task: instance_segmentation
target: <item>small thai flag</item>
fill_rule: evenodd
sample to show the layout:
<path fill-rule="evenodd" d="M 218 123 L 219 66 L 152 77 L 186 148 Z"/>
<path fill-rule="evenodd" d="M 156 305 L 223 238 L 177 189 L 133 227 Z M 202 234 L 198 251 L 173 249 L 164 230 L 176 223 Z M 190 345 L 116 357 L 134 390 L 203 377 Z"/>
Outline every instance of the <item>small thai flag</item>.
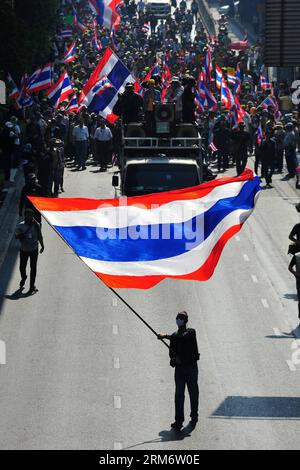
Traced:
<path fill-rule="evenodd" d="M 267 79 L 263 76 L 265 75 L 261 75 L 261 88 L 264 90 L 270 90 L 272 87 L 271 83 L 269 83 Z"/>
<path fill-rule="evenodd" d="M 75 92 L 74 95 L 71 96 L 70 101 L 66 108 L 65 108 L 68 113 L 75 112 L 73 113 L 78 112 L 79 108 L 78 102 L 77 100 L 77 96 Z"/>
<path fill-rule="evenodd" d="M 64 30 L 59 33 L 58 36 L 63 39 L 73 38 L 73 33 L 71 29 L 66 29 L 68 30 Z"/>
<path fill-rule="evenodd" d="M 150 34 L 151 29 L 149 21 L 148 23 L 144 23 L 143 27 L 142 28 L 142 32 L 143 32 L 148 35 L 149 34 Z"/>
<path fill-rule="evenodd" d="M 212 151 L 214 153 L 218 152 L 218 150 L 214 143 L 212 142 L 209 146 L 209 147 Z"/>
<path fill-rule="evenodd" d="M 76 45 L 75 41 L 73 41 L 69 48 L 66 51 L 64 55 L 64 63 L 66 64 L 71 62 L 75 60 L 77 56 L 76 55 Z"/>
<path fill-rule="evenodd" d="M 57 109 L 60 103 L 67 99 L 67 98 L 70 94 L 74 94 L 74 91 L 70 80 L 67 72 L 65 70 L 59 79 L 46 93 L 46 95 L 55 109 Z"/>
<path fill-rule="evenodd" d="M 260 145 L 262 144 L 263 140 L 263 134 L 261 125 L 260 125 L 257 132 L 257 144 Z"/>
<path fill-rule="evenodd" d="M 232 85 L 235 85 L 236 81 L 236 77 L 232 74 L 231 73 L 227 73 L 227 75 L 228 83 Z"/>
<path fill-rule="evenodd" d="M 218 66 L 216 66 L 216 87 L 220 90 L 221 90 L 222 84 L 223 74 L 221 68 Z"/>
<path fill-rule="evenodd" d="M 17 98 L 19 94 L 19 90 L 11 75 L 9 73 L 7 79 L 11 86 L 12 90 L 9 95 L 9 98 L 14 99 L 16 99 Z"/>

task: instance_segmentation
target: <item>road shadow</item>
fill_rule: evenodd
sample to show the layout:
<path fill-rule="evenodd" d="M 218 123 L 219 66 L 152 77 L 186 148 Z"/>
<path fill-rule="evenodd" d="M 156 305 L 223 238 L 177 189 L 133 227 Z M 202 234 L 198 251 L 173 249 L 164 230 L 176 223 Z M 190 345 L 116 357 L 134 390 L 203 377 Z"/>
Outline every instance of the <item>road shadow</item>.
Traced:
<path fill-rule="evenodd" d="M 19 251 L 19 247 L 17 246 L 17 242 L 13 239 L 10 245 L 0 270 L 0 317 L 2 313 L 3 302 L 6 298 L 7 291 L 8 285 L 18 262 Z"/>
<path fill-rule="evenodd" d="M 134 444 L 125 448 L 122 449 L 124 450 L 128 450 L 140 446 L 147 444 L 156 443 L 160 443 L 174 441 L 181 441 L 189 437 L 191 437 L 191 434 L 195 428 L 195 426 L 191 424 L 186 425 L 181 431 L 177 431 L 173 429 L 169 430 L 164 430 L 159 432 L 159 437 L 148 441 L 145 441 Z"/>
<path fill-rule="evenodd" d="M 292 420 L 300 420 L 300 398 L 296 397 L 274 397 L 256 396 L 252 397 L 242 396 L 228 396 L 214 412 L 209 418 L 238 419 L 255 419 Z"/>

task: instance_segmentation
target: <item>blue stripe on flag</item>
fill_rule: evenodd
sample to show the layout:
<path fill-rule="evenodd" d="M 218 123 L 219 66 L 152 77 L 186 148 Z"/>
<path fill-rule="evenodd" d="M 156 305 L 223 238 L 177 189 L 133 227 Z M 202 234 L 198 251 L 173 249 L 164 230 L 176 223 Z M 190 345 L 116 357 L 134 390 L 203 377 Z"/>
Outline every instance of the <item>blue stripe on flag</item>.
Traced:
<path fill-rule="evenodd" d="M 117 90 L 119 90 L 122 86 L 127 77 L 131 75 L 129 71 L 121 61 L 118 61 L 107 76 L 108 79 Z"/>
<path fill-rule="evenodd" d="M 244 185 L 238 196 L 219 200 L 214 206 L 204 213 L 184 223 L 169 224 L 168 227 L 164 224 L 155 225 L 127 227 L 120 229 L 110 229 L 80 226 L 70 227 L 55 226 L 55 228 L 79 256 L 98 260 L 114 262 L 126 262 L 147 261 L 175 257 L 187 252 L 191 247 L 186 244 L 193 244 L 193 249 L 206 240 L 221 221 L 232 212 L 241 209 L 246 211 L 254 208 L 254 196 L 260 189 L 258 185 L 258 177 Z M 202 232 L 196 234 L 196 228 Z M 158 239 L 152 239 L 155 233 Z M 169 231 L 170 235 L 166 238 Z"/>

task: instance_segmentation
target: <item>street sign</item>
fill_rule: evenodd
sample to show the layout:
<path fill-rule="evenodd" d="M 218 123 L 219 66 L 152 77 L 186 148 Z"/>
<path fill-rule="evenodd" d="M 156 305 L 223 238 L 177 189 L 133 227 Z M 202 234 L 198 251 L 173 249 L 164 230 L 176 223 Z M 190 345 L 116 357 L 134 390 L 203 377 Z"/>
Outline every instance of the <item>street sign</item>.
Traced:
<path fill-rule="evenodd" d="M 4 82 L 0 80 L 0 105 L 5 105 L 6 103 L 6 86 Z"/>

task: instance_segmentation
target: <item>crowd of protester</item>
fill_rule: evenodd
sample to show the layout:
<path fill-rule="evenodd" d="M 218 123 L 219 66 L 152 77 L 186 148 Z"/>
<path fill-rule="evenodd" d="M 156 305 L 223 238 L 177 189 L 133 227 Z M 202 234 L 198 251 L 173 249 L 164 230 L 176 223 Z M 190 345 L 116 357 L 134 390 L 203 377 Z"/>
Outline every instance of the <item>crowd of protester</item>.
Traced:
<path fill-rule="evenodd" d="M 297 173 L 297 152 L 299 145 L 298 108 L 293 105 L 289 83 L 272 83 L 271 91 L 260 88 L 260 77 L 263 66 L 262 46 L 259 42 L 245 50 L 237 52 L 228 48 L 230 41 L 225 17 L 220 17 L 218 37 L 212 39 L 206 31 L 200 17 L 197 0 L 188 5 L 185 0 L 172 0 L 172 13 L 166 20 L 158 20 L 148 17 L 144 0 L 125 0 L 120 9 L 121 24 L 112 41 L 111 32 L 104 28 L 96 27 L 102 49 L 98 51 L 93 48 L 92 41 L 95 25 L 87 0 L 78 0 L 74 3 L 82 21 L 89 27 L 83 32 L 76 32 L 77 59 L 69 64 L 64 64 L 62 58 L 70 40 L 61 39 L 58 34 L 52 39 L 52 53 L 49 59 L 55 63 L 55 81 L 66 67 L 78 96 L 90 77 L 107 46 L 114 48 L 116 53 L 144 88 L 144 94 L 135 93 L 133 86 L 129 84 L 114 108 L 114 112 L 123 118 L 124 122 L 146 120 L 151 128 L 151 115 L 154 103 L 162 101 L 162 63 L 164 59 L 172 74 L 164 99 L 176 103 L 176 120 L 186 122 L 195 122 L 202 135 L 206 160 L 219 172 L 225 171 L 234 164 L 239 175 L 245 168 L 248 156 L 252 154 L 255 158 L 255 171 L 265 178 L 267 187 L 271 186 L 273 172 L 282 173 L 287 167 L 287 178 L 293 178 Z M 68 112 L 66 102 L 57 110 L 53 109 L 44 93 L 33 95 L 33 105 L 19 112 L 11 106 L 10 113 L 0 132 L 0 160 L 6 181 L 12 183 L 16 167 L 23 170 L 26 182 L 20 204 L 20 215 L 24 206 L 30 205 L 25 195 L 32 193 L 47 197 L 58 197 L 59 193 L 64 192 L 64 172 L 66 167 L 81 171 L 86 170 L 87 159 L 92 158 L 102 172 L 112 163 L 113 154 L 117 159 L 120 149 L 120 120 L 112 125 L 99 116 L 84 108 L 76 113 Z M 210 47 L 212 51 L 213 63 L 223 70 L 224 76 L 239 67 L 242 80 L 239 99 L 243 109 L 243 121 L 234 127 L 230 112 L 220 101 L 220 93 L 213 79 L 210 85 L 210 90 L 218 100 L 217 109 L 200 112 L 195 102 L 198 75 Z M 58 13 L 57 33 L 67 26 L 66 19 L 72 12 L 72 4 L 62 0 Z M 261 104 L 270 93 L 279 107 L 280 114 L 271 106 L 263 108 Z M 158 72 L 149 80 L 144 80 L 155 63 L 159 63 Z M 151 27 L 151 33 L 144 27 L 149 23 Z M 262 132 L 260 141 L 257 134 L 260 128 Z M 210 149 L 213 142 L 216 151 Z"/>

